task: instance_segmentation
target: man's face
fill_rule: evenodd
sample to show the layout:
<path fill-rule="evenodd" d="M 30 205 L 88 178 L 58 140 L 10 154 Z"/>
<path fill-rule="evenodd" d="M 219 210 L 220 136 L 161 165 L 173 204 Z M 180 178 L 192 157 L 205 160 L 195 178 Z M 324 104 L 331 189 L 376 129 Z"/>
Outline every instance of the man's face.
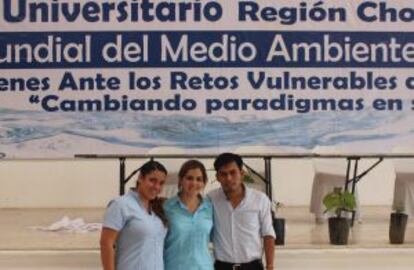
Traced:
<path fill-rule="evenodd" d="M 244 174 L 237 165 L 236 162 L 231 162 L 221 167 L 217 172 L 216 176 L 218 181 L 220 182 L 221 186 L 225 192 L 233 192 L 238 190 L 242 185 L 242 179 Z"/>

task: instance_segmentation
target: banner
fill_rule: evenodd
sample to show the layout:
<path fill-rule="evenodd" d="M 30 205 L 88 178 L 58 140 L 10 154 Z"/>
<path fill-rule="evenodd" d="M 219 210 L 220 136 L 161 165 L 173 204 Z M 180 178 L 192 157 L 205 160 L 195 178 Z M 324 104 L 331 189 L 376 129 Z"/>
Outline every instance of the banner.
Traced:
<path fill-rule="evenodd" d="M 413 143 L 414 119 L 412 115 L 414 107 L 414 11 L 411 1 L 300 1 L 264 0 L 252 1 L 198 0 L 174 1 L 152 0 L 99 1 L 41 0 L 0 0 L 0 157 L 8 159 L 45 159 L 72 158 L 77 154 L 145 154 L 159 147 L 174 147 L 188 153 L 216 153 L 222 151 L 234 151 L 243 146 L 264 146 L 271 152 L 306 152 L 317 146 L 335 147 L 351 152 L 389 153 L 394 147 Z"/>

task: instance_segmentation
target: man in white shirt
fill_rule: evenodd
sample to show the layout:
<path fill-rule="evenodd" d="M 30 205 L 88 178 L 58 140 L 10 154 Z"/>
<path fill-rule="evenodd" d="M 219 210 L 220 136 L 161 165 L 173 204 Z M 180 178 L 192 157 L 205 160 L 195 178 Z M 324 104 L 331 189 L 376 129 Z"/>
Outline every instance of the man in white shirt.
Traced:
<path fill-rule="evenodd" d="M 214 163 L 217 180 L 221 183 L 221 188 L 211 191 L 208 195 L 212 201 L 214 212 L 214 222 L 213 237 L 215 260 L 215 270 L 272 270 L 274 259 L 274 243 L 275 235 L 272 222 L 271 207 L 271 202 L 264 193 L 245 186 L 242 181 L 244 175 L 242 158 L 238 155 L 231 153 L 223 153 L 218 156 Z M 264 249 L 266 266 L 263 268 L 262 259 Z"/>

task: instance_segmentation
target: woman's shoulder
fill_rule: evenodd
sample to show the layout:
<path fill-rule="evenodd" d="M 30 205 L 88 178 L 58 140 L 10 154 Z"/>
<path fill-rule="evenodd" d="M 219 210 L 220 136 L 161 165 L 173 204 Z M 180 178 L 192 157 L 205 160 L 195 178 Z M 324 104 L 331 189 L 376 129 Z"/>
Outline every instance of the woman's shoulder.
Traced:
<path fill-rule="evenodd" d="M 211 199 L 207 196 L 203 196 L 202 199 L 202 204 L 209 208 L 212 208 L 213 206 Z"/>
<path fill-rule="evenodd" d="M 120 211 L 125 214 L 128 214 L 132 212 L 137 212 L 137 210 L 140 210 L 139 204 L 136 203 L 137 198 L 137 194 L 132 191 L 129 191 L 125 194 L 117 197 L 113 199 L 108 203 L 107 208 L 116 209 Z"/>
<path fill-rule="evenodd" d="M 124 195 L 119 196 L 110 200 L 108 203 L 107 207 L 111 206 L 114 207 L 114 206 L 121 207 L 126 205 L 128 201 L 128 194 L 124 194 Z"/>
<path fill-rule="evenodd" d="M 126 204 L 135 203 L 139 197 L 138 193 L 135 190 L 131 189 L 124 194 L 114 199 L 117 201 L 122 204 Z"/>
<path fill-rule="evenodd" d="M 163 205 L 164 209 L 170 208 L 175 204 L 177 203 L 178 197 L 176 196 L 175 196 L 168 198 L 164 198 L 164 200 Z"/>
<path fill-rule="evenodd" d="M 216 200 L 221 196 L 222 196 L 222 192 L 223 193 L 221 188 L 217 188 L 212 190 L 211 190 L 207 193 L 206 197 L 208 197 L 211 201 L 215 201 Z"/>

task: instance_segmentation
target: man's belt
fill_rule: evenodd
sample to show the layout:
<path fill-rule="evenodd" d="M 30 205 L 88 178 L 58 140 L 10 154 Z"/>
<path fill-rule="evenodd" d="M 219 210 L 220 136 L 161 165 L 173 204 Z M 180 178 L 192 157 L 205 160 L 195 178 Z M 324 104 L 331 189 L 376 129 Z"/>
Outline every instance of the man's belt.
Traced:
<path fill-rule="evenodd" d="M 253 267 L 263 266 L 261 260 L 255 260 L 250 262 L 244 263 L 232 263 L 216 260 L 215 262 L 216 266 L 222 268 L 222 269 L 235 270 L 243 270 L 254 269 Z"/>

